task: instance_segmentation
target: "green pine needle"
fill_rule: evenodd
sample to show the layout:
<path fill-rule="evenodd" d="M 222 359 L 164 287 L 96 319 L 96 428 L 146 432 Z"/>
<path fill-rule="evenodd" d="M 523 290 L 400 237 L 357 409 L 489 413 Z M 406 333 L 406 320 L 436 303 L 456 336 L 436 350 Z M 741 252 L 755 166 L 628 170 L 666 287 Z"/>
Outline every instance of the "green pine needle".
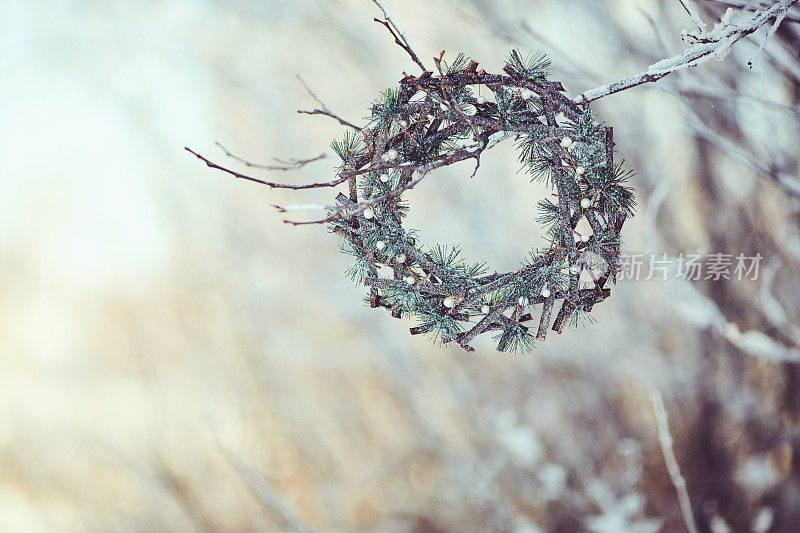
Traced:
<path fill-rule="evenodd" d="M 524 59 L 517 49 L 513 49 L 508 57 L 507 62 L 512 68 L 524 78 L 533 81 L 540 81 L 545 79 L 550 73 L 551 61 L 544 53 L 538 52 L 529 54 Z"/>
<path fill-rule="evenodd" d="M 459 53 L 453 63 L 449 65 L 445 60 L 443 63 L 445 67 L 445 71 L 447 75 L 453 75 L 458 74 L 464 71 L 467 67 L 469 63 L 469 58 L 463 53 Z"/>
<path fill-rule="evenodd" d="M 516 323 L 504 325 L 502 332 L 493 337 L 498 343 L 497 350 L 503 352 L 511 351 L 509 352 L 527 354 L 531 353 L 535 346 L 535 338 L 524 325 Z"/>
<path fill-rule="evenodd" d="M 361 134 L 357 132 L 346 131 L 344 138 L 341 141 L 335 140 L 331 143 L 331 148 L 339 157 L 342 161 L 342 163 L 346 163 L 349 157 L 358 151 L 362 141 Z"/>

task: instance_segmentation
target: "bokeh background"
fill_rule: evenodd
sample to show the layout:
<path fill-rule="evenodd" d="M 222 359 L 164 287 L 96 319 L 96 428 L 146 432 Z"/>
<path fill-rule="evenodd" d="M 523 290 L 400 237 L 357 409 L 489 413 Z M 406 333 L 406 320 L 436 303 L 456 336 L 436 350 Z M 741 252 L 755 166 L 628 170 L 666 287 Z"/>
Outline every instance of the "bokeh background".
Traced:
<path fill-rule="evenodd" d="M 332 191 L 274 191 L 212 171 L 182 149 L 186 145 L 225 163 L 214 141 L 251 160 L 315 156 L 343 133 L 335 121 L 295 113 L 316 106 L 295 76 L 300 75 L 335 112 L 362 124 L 371 98 L 415 67 L 372 18 L 380 13 L 369 0 L 69 0 L 5 0 L 0 6 L 0 421 L 0 531 L 77 531 L 684 531 L 688 527 L 662 453 L 652 398 L 663 396 L 676 458 L 686 480 L 694 519 L 701 531 L 796 531 L 800 524 L 800 244 L 796 185 L 800 152 L 800 27 L 794 15 L 778 30 L 751 71 L 746 66 L 765 30 L 738 44 L 726 59 L 597 101 L 594 111 L 614 126 L 619 155 L 636 171 L 637 216 L 624 229 L 625 251 L 677 254 L 693 250 L 764 255 L 758 281 L 624 281 L 594 313 L 597 323 L 553 335 L 528 357 L 497 354 L 490 339 L 479 340 L 472 356 L 407 334 L 410 324 L 362 306 L 360 289 L 342 275 L 349 262 L 323 227 L 289 227 L 270 203 L 327 203 Z M 570 95 L 631 74 L 682 49 L 679 30 L 693 26 L 678 2 L 663 0 L 385 0 L 426 61 L 442 50 L 465 53 L 497 72 L 511 47 L 548 51 Z M 428 243 L 462 243 L 466 257 L 511 269 L 540 238 L 534 202 L 548 192 L 526 182 L 509 142 L 486 156 L 479 176 L 467 183 L 465 167 L 439 172 L 411 193 L 411 223 Z M 334 164 L 329 158 L 292 173 L 264 172 L 264 176 L 298 183 L 330 177 Z M 700 1 L 701 11 L 710 24 L 723 13 L 719 2 Z"/>

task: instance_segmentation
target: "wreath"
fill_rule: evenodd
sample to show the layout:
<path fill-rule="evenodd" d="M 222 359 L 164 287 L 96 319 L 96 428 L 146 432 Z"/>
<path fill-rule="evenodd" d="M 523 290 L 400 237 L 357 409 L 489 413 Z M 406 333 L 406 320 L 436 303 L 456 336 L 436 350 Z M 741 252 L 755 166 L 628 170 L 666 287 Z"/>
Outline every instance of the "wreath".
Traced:
<path fill-rule="evenodd" d="M 481 333 L 496 332 L 497 350 L 530 352 L 536 340 L 545 338 L 556 302 L 563 301 L 551 328 L 560 333 L 568 323 L 576 323 L 608 295 L 620 265 L 620 230 L 634 208 L 634 196 L 625 183 L 630 174 L 613 162 L 613 129 L 597 123 L 588 108 L 564 96 L 562 83 L 547 80 L 550 61 L 540 54 L 524 59 L 516 49 L 510 55 L 501 75 L 488 73 L 460 54 L 452 64 L 435 58 L 438 76 L 428 70 L 419 76 L 405 76 L 396 88 L 386 91 L 372 104 L 370 126 L 331 145 L 342 161 L 336 178 L 349 183 L 349 195 L 339 194 L 328 218 L 331 230 L 342 238 L 342 250 L 356 258 L 348 273 L 356 281 L 370 287 L 368 301 L 371 307 L 389 309 L 393 317 L 414 317 L 420 323 L 410 329 L 412 334 L 429 333 L 435 342 L 456 344 L 471 352 L 470 342 Z M 538 221 L 545 225 L 550 244 L 546 249 L 532 250 L 518 271 L 488 274 L 486 264 L 465 262 L 457 249 L 442 246 L 424 247 L 417 243 L 416 231 L 402 227 L 409 205 L 401 197 L 435 169 L 473 158 L 478 169 L 482 152 L 510 136 L 517 140 L 520 161 L 534 178 L 554 187 L 559 201 L 540 200 Z M 533 307 L 542 304 L 535 336 L 526 323 L 534 320 Z M 593 232 L 580 234 L 575 229 L 583 217 Z M 475 95 L 474 88 L 485 87 L 494 98 Z M 591 285 L 580 282 L 583 271 L 590 273 Z"/>
<path fill-rule="evenodd" d="M 471 353 L 471 341 L 483 333 L 494 332 L 498 351 L 531 352 L 536 340 L 544 340 L 550 327 L 557 332 L 588 317 L 594 305 L 609 297 L 620 263 L 620 230 L 636 206 L 632 191 L 626 184 L 631 173 L 614 163 L 613 129 L 596 121 L 587 102 L 567 99 L 561 82 L 547 80 L 551 62 L 541 53 L 524 57 L 513 49 L 501 74 L 490 74 L 460 53 L 450 65 L 443 60 L 444 52 L 434 59 L 437 73 L 427 70 L 418 76 L 404 74 L 397 87 L 387 90 L 372 104 L 369 125 L 360 129 L 324 108 L 309 113 L 328 115 L 356 131 L 331 144 L 341 161 L 333 181 L 303 185 L 288 185 L 269 182 L 227 169 L 189 150 L 209 166 L 272 187 L 303 189 L 348 185 L 348 194 L 339 193 L 324 219 L 299 223 L 327 223 L 331 231 L 341 237 L 342 250 L 356 258 L 348 273 L 353 280 L 370 288 L 366 300 L 371 307 L 388 309 L 393 317 L 415 318 L 418 324 L 410 328 L 411 334 L 429 334 L 436 343 L 454 343 Z M 517 271 L 489 273 L 486 263 L 465 262 L 457 248 L 419 245 L 416 231 L 402 226 L 409 206 L 401 196 L 436 169 L 467 160 L 474 160 L 477 174 L 482 153 L 509 137 L 516 140 L 522 165 L 532 177 L 555 189 L 558 201 L 540 200 L 537 221 L 544 225 L 550 244 L 546 248 L 531 250 Z M 580 221 L 585 218 L 592 234 L 575 231 Z M 396 39 L 424 70 L 410 46 Z M 537 328 L 533 333 L 534 310 L 541 303 Z M 296 167 L 318 159 L 296 161 Z M 553 320 L 552 316 L 559 301 L 560 307 Z"/>

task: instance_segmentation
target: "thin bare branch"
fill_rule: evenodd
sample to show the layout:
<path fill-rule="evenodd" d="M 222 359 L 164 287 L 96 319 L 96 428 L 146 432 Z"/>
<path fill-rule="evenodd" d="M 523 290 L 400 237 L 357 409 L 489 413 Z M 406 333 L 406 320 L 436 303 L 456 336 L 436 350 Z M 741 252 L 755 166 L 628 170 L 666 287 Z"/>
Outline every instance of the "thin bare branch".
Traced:
<path fill-rule="evenodd" d="M 274 204 L 270 205 L 275 208 L 282 213 L 297 211 L 324 211 L 327 207 L 322 205 L 316 204 L 292 204 L 284 206 Z"/>
<path fill-rule="evenodd" d="M 660 445 L 665 461 L 668 473 L 676 489 L 683 518 L 689 533 L 697 533 L 698 529 L 695 521 L 689 496 L 686 486 L 686 482 L 682 475 L 673 450 L 673 440 L 669 430 L 668 419 L 661 393 L 657 390 L 651 391 L 651 401 L 653 406 L 658 427 Z"/>
<path fill-rule="evenodd" d="M 283 528 L 302 533 L 309 533 L 310 529 L 304 525 L 292 510 L 286 505 L 280 502 L 274 491 L 260 474 L 245 464 L 225 448 L 219 445 L 219 450 L 228 462 L 236 471 L 252 492 L 280 523 Z"/>
<path fill-rule="evenodd" d="M 302 110 L 298 110 L 298 114 L 306 114 L 313 115 L 317 114 L 327 116 L 337 121 L 342 125 L 361 132 L 362 128 L 342 118 L 330 110 L 324 102 L 314 93 L 306 82 L 298 75 L 295 76 L 305 88 L 309 94 L 321 107 L 321 109 L 315 109 L 311 111 Z"/>
<path fill-rule="evenodd" d="M 215 140 L 215 144 L 229 157 L 242 163 L 248 167 L 269 170 L 285 171 L 299 169 L 310 163 L 322 160 L 330 157 L 330 154 L 323 153 L 315 157 L 304 159 L 293 159 L 286 161 L 275 158 L 272 158 L 280 165 L 271 165 L 254 163 L 240 157 L 232 153 L 220 143 Z"/>
<path fill-rule="evenodd" d="M 297 190 L 304 189 L 310 189 L 324 187 L 333 187 L 342 183 L 348 179 L 349 174 L 343 174 L 332 181 L 298 185 L 285 184 L 268 181 L 241 173 L 227 168 L 213 162 L 189 148 L 185 147 L 186 150 L 205 163 L 208 167 L 220 170 L 229 174 L 235 177 L 262 184 L 272 188 L 280 188 Z"/>
<path fill-rule="evenodd" d="M 383 13 L 386 23 L 384 23 L 377 19 L 375 20 L 385 25 L 392 33 L 395 38 L 396 43 L 404 49 L 410 56 L 415 63 L 421 68 L 424 73 L 427 69 L 420 59 L 406 33 L 398 24 L 396 20 L 385 6 L 381 0 L 372 0 Z"/>

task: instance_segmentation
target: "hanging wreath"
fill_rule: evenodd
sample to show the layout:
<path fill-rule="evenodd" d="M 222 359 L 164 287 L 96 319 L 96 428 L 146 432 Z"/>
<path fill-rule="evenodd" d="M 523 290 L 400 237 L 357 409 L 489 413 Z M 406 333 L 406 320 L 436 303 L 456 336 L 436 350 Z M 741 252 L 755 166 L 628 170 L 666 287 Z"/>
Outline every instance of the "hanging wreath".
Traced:
<path fill-rule="evenodd" d="M 328 223 L 332 232 L 340 236 L 343 250 L 356 258 L 348 273 L 352 279 L 369 287 L 369 306 L 388 309 L 393 317 L 417 319 L 411 334 L 429 334 L 436 343 L 456 343 L 467 351 L 474 351 L 470 344 L 479 334 L 494 332 L 498 351 L 529 352 L 551 327 L 560 334 L 567 324 L 579 322 L 598 303 L 608 297 L 620 263 L 620 230 L 636 204 L 626 181 L 630 174 L 614 163 L 613 129 L 597 122 L 586 104 L 564 97 L 562 83 L 548 80 L 550 61 L 540 54 L 524 58 L 514 49 L 501 74 L 489 74 L 461 54 L 448 66 L 441 55 L 434 60 L 438 74 L 428 71 L 418 76 L 405 75 L 397 87 L 384 92 L 372 105 L 369 125 L 361 129 L 322 109 L 356 131 L 331 145 L 342 161 L 334 181 L 293 187 L 297 189 L 348 184 L 348 194 L 339 193 L 326 218 L 311 223 Z M 472 263 L 461 259 L 458 248 L 419 245 L 415 230 L 402 226 L 409 206 L 401 197 L 436 169 L 470 159 L 475 161 L 475 176 L 482 153 L 508 137 L 517 140 L 520 161 L 532 177 L 555 189 L 558 201 L 540 200 L 538 222 L 544 225 L 550 244 L 546 248 L 532 250 L 517 271 L 490 274 L 484 262 Z M 576 228 L 584 218 L 592 233 L 577 233 Z M 199 156 L 209 165 L 248 179 L 253 179 L 218 166 Z M 537 330 L 529 325 L 539 304 Z M 580 276 L 586 271 L 592 275 L 589 284 Z M 557 302 L 562 302 L 553 320 L 552 316 Z M 281 185 L 254 179 L 270 186 Z"/>
<path fill-rule="evenodd" d="M 561 83 L 546 80 L 550 63 L 543 55 L 524 58 L 514 49 L 504 69 L 505 75 L 489 74 L 461 55 L 450 65 L 435 59 L 438 72 L 404 77 L 397 88 L 385 92 L 373 105 L 370 126 L 332 146 L 342 160 L 338 177 L 350 183 L 349 195 L 340 194 L 330 217 L 331 230 L 342 237 L 343 249 L 357 260 L 348 272 L 353 279 L 370 287 L 369 306 L 389 309 L 394 317 L 414 317 L 420 323 L 411 329 L 412 334 L 428 333 L 439 343 L 455 342 L 468 351 L 474 350 L 469 344 L 479 333 L 496 332 L 497 350 L 531 351 L 535 339 L 545 339 L 556 301 L 563 301 L 551 328 L 559 333 L 611 294 L 608 285 L 619 267 L 620 229 L 634 207 L 633 193 L 624 183 L 629 175 L 613 162 L 612 128 L 599 125 L 587 108 L 564 97 Z M 402 227 L 408 206 L 401 197 L 435 169 L 473 158 L 478 169 L 482 152 L 508 137 L 517 138 L 520 160 L 534 178 L 554 187 L 559 201 L 540 200 L 538 221 L 544 225 L 551 244 L 545 249 L 531 251 L 519 271 L 487 274 L 486 264 L 465 262 L 457 250 L 438 245 L 426 248 L 418 244 L 415 231 Z M 541 303 L 537 333 L 524 323 L 534 320 L 533 308 Z M 580 234 L 574 228 L 585 217 L 593 232 Z M 582 286 L 581 273 L 586 270 L 592 274 L 592 286 Z M 494 98 L 474 95 L 477 87 L 485 87 Z"/>

